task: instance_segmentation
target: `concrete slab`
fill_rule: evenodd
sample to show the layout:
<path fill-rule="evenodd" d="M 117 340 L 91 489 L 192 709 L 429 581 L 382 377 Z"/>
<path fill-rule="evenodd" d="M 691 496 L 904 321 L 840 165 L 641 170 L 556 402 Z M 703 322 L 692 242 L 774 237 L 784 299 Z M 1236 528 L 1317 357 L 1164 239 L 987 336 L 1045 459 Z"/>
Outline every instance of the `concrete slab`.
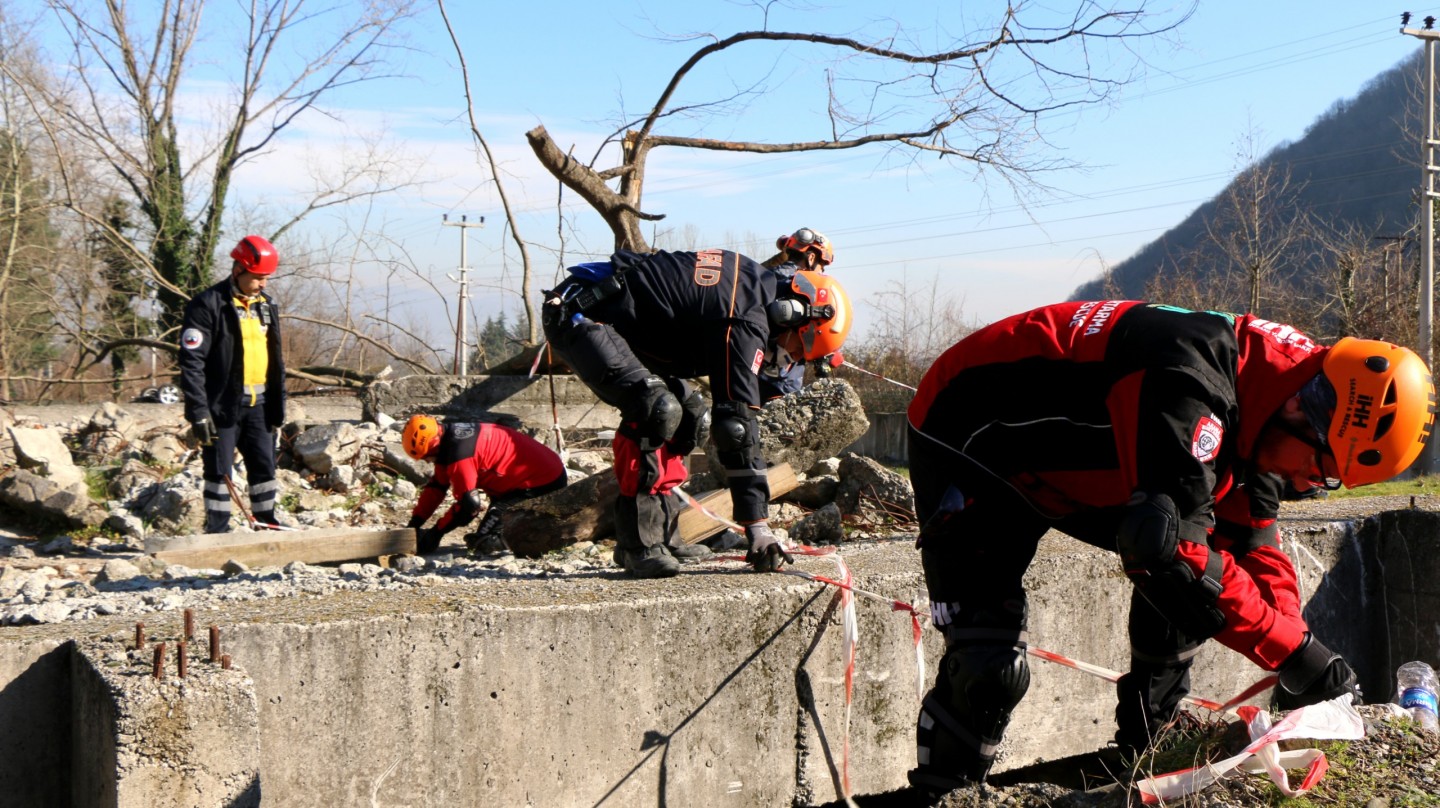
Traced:
<path fill-rule="evenodd" d="M 733 563 L 689 566 L 677 579 L 638 582 L 610 572 L 556 573 L 537 579 L 499 578 L 490 573 L 433 577 L 423 589 L 259 601 L 195 615 L 200 623 L 221 625 L 226 649 L 253 683 L 259 730 L 259 768 L 266 805 L 367 804 L 623 805 L 646 804 L 762 806 L 824 803 L 837 799 L 846 717 L 840 620 L 830 608 L 833 590 L 792 576 L 755 574 Z M 1382 699 L 1395 665 L 1408 658 L 1434 658 L 1440 578 L 1433 546 L 1440 533 L 1440 514 L 1418 510 L 1364 518 L 1392 501 L 1291 508 L 1283 522 L 1287 550 L 1296 561 L 1308 620 L 1357 669 L 1372 701 Z M 0 747 L 0 787 L 20 789 L 16 805 L 66 804 L 72 758 L 57 755 L 72 744 L 52 719 L 74 709 L 67 675 L 54 661 L 68 638 L 123 645 L 134 625 L 113 619 L 0 631 L 0 719 L 37 723 L 34 739 L 8 739 Z M 849 726 L 849 779 L 856 794 L 898 789 L 912 763 L 917 691 L 935 675 L 941 647 L 933 631 L 923 641 L 925 680 L 919 677 L 909 619 L 883 603 L 858 603 L 859 648 Z M 1046 538 L 1028 577 L 1033 645 L 1117 670 L 1126 665 L 1125 612 L 1130 590 L 1114 556 L 1061 536 Z M 1032 689 L 1012 720 L 997 771 L 1095 749 L 1112 733 L 1113 687 L 1076 671 L 1034 661 Z M 918 555 L 907 539 L 843 548 L 858 587 L 906 602 L 923 590 Z M 1195 694 L 1223 701 L 1263 675 L 1240 656 L 1211 643 L 1202 651 L 1193 681 Z M 180 615 L 156 615 L 154 634 L 177 633 Z M 802 558 L 803 570 L 833 576 L 831 559 Z M 75 745 L 103 729 L 74 720 Z"/>

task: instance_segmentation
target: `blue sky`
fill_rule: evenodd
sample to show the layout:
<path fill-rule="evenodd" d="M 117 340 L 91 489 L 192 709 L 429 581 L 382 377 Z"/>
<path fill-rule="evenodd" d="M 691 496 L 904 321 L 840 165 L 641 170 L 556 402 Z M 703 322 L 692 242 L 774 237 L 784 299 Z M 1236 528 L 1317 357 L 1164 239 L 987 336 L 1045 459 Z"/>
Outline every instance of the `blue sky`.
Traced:
<path fill-rule="evenodd" d="M 826 232 L 839 248 L 833 271 L 859 303 L 856 323 L 862 333 L 872 321 L 865 304 L 900 279 L 929 296 L 932 285 L 962 305 L 966 319 L 982 323 L 1057 300 L 1158 236 L 1223 187 L 1239 166 L 1239 143 L 1252 132 L 1261 151 L 1301 136 L 1315 117 L 1421 47 L 1418 40 L 1399 34 L 1399 8 L 1367 11 L 1352 0 L 1264 3 L 1205 0 L 1169 39 L 1139 46 L 1144 71 L 1107 106 L 1057 116 L 1036 156 L 1054 155 L 1089 167 L 1045 176 L 1050 190 L 1020 205 L 1003 182 L 986 182 L 931 158 L 906 166 L 876 148 L 815 155 L 724 155 L 659 149 L 651 155 L 645 207 L 667 217 L 657 228 L 697 232 L 704 245 L 742 249 L 805 225 Z M 503 164 L 505 188 L 522 213 L 519 225 L 546 280 L 557 268 L 556 182 L 540 169 L 524 140 L 524 131 L 543 123 L 561 145 L 588 159 L 621 117 L 643 111 L 698 44 L 665 38 L 689 32 L 729 33 L 760 28 L 758 5 L 724 0 L 490 3 L 452 1 L 448 7 L 468 62 L 480 128 Z M 282 210 L 302 165 L 334 160 L 342 139 L 384 129 L 388 149 L 411 158 L 425 185 L 362 211 L 341 211 L 311 221 L 311 232 L 379 229 L 444 290 L 459 260 L 459 229 L 442 227 L 441 216 L 486 216 L 486 228 L 468 231 L 476 312 L 519 311 L 514 296 L 494 287 L 514 287 L 515 249 L 502 234 L 499 204 L 469 140 L 459 70 L 438 13 L 431 8 L 416 22 L 402 75 L 331 101 L 340 120 L 317 118 L 241 177 L 236 192 Z M 671 127 L 674 134 L 783 140 L 814 126 L 815 99 L 823 100 L 822 66 L 799 47 L 779 58 L 769 45 L 753 47 L 686 80 L 690 99 L 712 97 L 735 85 L 764 81 L 768 96 L 704 125 Z M 771 7 L 769 28 L 861 35 L 902 25 L 923 45 L 1003 7 L 1000 3 L 841 2 Z M 609 253 L 610 232 L 572 193 L 564 196 L 566 255 L 578 261 Z M 418 286 L 402 298 L 421 320 L 436 322 L 454 306 Z"/>

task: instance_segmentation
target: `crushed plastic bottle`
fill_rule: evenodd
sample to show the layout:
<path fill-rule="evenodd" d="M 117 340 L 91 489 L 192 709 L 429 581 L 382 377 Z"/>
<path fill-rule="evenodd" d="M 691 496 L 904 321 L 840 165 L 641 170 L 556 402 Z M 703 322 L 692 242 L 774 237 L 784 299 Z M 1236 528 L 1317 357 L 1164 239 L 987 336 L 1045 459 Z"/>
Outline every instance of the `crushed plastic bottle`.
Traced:
<path fill-rule="evenodd" d="M 1408 711 L 1424 730 L 1431 732 L 1440 732 L 1440 721 L 1437 716 L 1437 675 L 1430 665 L 1422 661 L 1412 661 L 1404 664 L 1397 670 L 1398 699 L 1400 706 Z"/>

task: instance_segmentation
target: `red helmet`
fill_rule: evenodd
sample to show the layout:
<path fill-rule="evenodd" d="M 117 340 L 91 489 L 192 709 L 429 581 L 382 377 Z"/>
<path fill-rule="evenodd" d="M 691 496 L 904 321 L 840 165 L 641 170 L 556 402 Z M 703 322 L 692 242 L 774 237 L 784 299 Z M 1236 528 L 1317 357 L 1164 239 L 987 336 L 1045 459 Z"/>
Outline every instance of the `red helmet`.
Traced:
<path fill-rule="evenodd" d="M 273 275 L 278 267 L 278 252 L 270 241 L 259 235 L 248 235 L 242 239 L 232 251 L 230 256 L 244 271 L 259 275 Z"/>
<path fill-rule="evenodd" d="M 437 420 L 429 415 L 417 414 L 410 418 L 402 432 L 402 445 L 407 454 L 413 459 L 418 460 L 425 458 L 438 442 L 440 435 L 440 429 Z"/>
<path fill-rule="evenodd" d="M 802 228 L 787 236 L 782 236 L 777 239 L 777 249 L 782 251 L 809 252 L 815 253 L 821 266 L 827 266 L 834 261 L 834 251 L 832 242 L 819 232 L 809 228 Z"/>
<path fill-rule="evenodd" d="M 840 351 L 852 324 L 852 310 L 848 296 L 836 279 L 818 270 L 800 270 L 792 278 L 788 294 L 772 302 L 767 309 L 770 321 L 778 330 L 795 332 L 800 342 L 803 359 L 813 361 Z"/>
<path fill-rule="evenodd" d="M 1330 420 L 1326 441 L 1338 465 L 1340 480 L 1347 488 L 1389 480 L 1409 467 L 1421 453 L 1433 430 L 1436 404 L 1436 389 L 1424 361 L 1410 350 L 1387 342 L 1346 337 L 1335 344 L 1325 356 L 1321 370 L 1339 396 Z"/>

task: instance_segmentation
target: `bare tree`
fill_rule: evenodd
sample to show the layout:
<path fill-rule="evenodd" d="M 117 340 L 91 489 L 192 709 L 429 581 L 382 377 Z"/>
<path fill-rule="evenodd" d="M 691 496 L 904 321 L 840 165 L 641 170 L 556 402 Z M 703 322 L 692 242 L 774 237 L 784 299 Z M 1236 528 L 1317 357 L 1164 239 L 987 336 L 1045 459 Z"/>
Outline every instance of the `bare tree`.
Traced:
<path fill-rule="evenodd" d="M 230 93 L 207 133 L 182 127 L 179 114 L 194 44 L 200 36 L 205 0 L 165 0 L 158 4 L 128 4 L 120 0 L 50 0 L 49 4 L 68 41 L 74 93 L 34 91 L 33 101 L 53 125 L 52 133 L 84 144 L 140 212 L 146 225 L 139 236 L 112 233 L 155 278 L 167 326 L 176 324 L 187 296 L 209 284 L 221 240 L 231 183 L 242 166 L 266 152 L 300 116 L 316 111 L 331 90 L 384 76 L 384 57 L 412 12 L 411 0 L 367 0 L 358 7 L 316 7 L 305 0 L 266 0 L 241 6 L 242 25 L 234 57 L 220 61 L 236 66 Z M 371 164 L 340 184 L 319 190 L 312 202 L 272 234 L 278 238 L 308 212 L 389 190 L 385 183 L 370 181 L 382 167 Z M 103 231 L 107 225 L 101 212 L 90 208 L 72 170 L 63 170 L 59 190 L 65 204 Z"/>
<path fill-rule="evenodd" d="M 916 159 L 923 155 L 957 159 L 980 172 L 987 170 L 1010 184 L 1034 184 L 1034 173 L 1067 165 L 1049 154 L 1034 158 L 1027 148 L 1046 139 L 1042 122 L 1058 110 L 1102 103 L 1133 77 L 1124 67 L 1117 76 L 1100 76 L 1093 68 L 1091 49 L 1104 48 L 1107 59 L 1128 51 L 1132 41 L 1167 32 L 1189 17 L 1189 10 L 1159 20 L 1141 0 L 1126 10 L 1093 0 L 1076 0 L 1073 13 L 1057 13 L 1024 1 L 1008 5 L 990 30 L 963 36 L 937 51 L 906 47 L 918 33 L 899 26 L 884 36 L 866 40 L 825 33 L 763 30 L 693 36 L 709 41 L 682 63 L 644 115 L 624 123 L 603 142 L 589 163 L 582 163 L 555 143 L 542 124 L 526 134 L 542 166 L 594 208 L 612 230 L 616 248 L 647 249 L 639 223 L 663 218 L 644 209 L 642 198 L 648 157 L 655 148 L 668 147 L 765 154 L 842 150 L 882 144 Z M 765 142 L 763 128 L 751 140 L 692 137 L 661 131 L 666 123 L 718 114 L 737 125 L 741 102 L 766 94 L 763 82 L 739 90 L 730 98 L 683 103 L 680 85 L 705 62 L 730 59 L 725 64 L 753 62 L 760 46 L 813 50 L 830 58 L 824 71 L 828 90 L 802 118 L 817 129 L 814 139 L 789 142 Z M 619 146 L 618 161 L 611 167 L 596 167 L 612 146 Z"/>
<path fill-rule="evenodd" d="M 1205 223 L 1207 236 L 1199 247 L 1201 251 L 1217 253 L 1220 260 L 1219 272 L 1238 272 L 1244 279 L 1248 291 L 1244 311 L 1260 312 L 1268 289 L 1275 286 L 1286 259 L 1296 264 L 1295 255 L 1314 234 L 1309 213 L 1297 205 L 1298 186 L 1293 185 L 1288 166 L 1264 160 L 1257 152 L 1258 135 L 1253 128 L 1240 139 L 1239 156 L 1244 168 L 1221 197 L 1216 215 Z"/>
<path fill-rule="evenodd" d="M 488 143 L 479 129 L 474 116 L 474 100 L 464 53 L 452 26 L 443 0 L 435 0 L 459 60 L 467 105 L 467 114 L 472 136 L 484 156 L 501 202 L 506 219 L 507 229 L 520 253 L 522 264 L 522 276 L 519 293 L 526 316 L 529 345 L 537 344 L 539 339 L 539 325 L 529 291 L 532 283 L 532 268 L 526 242 L 521 236 L 516 226 L 516 220 L 495 160 Z"/>
<path fill-rule="evenodd" d="M 948 348 L 974 330 L 974 325 L 966 322 L 964 316 L 964 300 L 942 292 L 937 272 L 926 283 L 915 285 L 908 274 L 888 282 L 886 288 L 873 297 L 871 309 L 876 319 L 865 338 L 848 343 L 844 351 L 847 361 L 884 378 L 846 371 L 846 379 L 854 386 L 869 412 L 896 412 L 906 408 L 913 393 L 900 385 L 915 386 L 933 361 Z"/>
<path fill-rule="evenodd" d="M 32 43 L 31 23 L 18 20 L 7 6 L 0 5 L 0 53 L 6 67 L 0 74 L 0 399 L 10 399 L 14 393 L 11 377 L 37 373 L 39 367 L 53 358 L 54 319 L 46 305 L 53 291 L 52 274 L 46 271 L 55 259 L 58 239 L 51 222 L 55 207 L 48 188 L 44 131 L 27 102 L 22 86 L 50 83 L 54 78 L 46 73 Z"/>

